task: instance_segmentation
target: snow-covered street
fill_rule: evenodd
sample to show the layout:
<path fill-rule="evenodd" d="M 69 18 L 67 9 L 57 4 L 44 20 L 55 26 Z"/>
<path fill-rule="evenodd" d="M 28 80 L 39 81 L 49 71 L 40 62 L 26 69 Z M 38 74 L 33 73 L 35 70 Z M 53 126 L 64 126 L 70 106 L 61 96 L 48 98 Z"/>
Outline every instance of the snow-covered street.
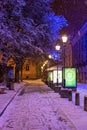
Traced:
<path fill-rule="evenodd" d="M 46 85 L 40 80 L 30 81 L 23 81 L 27 83 L 24 94 L 22 95 L 17 94 L 13 101 L 10 104 L 4 113 L 0 118 L 0 130 L 87 130 L 87 112 L 86 112 L 79 106 L 75 106 L 73 100 L 72 102 L 68 101 L 69 100 L 65 98 L 65 99 L 60 97 L 59 93 L 56 93 L 50 88 Z"/>
<path fill-rule="evenodd" d="M 42 83 L 40 81 L 37 85 L 37 83 L 30 83 L 29 86 L 27 86 L 24 94 L 20 96 L 18 95 L 9 106 L 6 111 L 2 116 L 0 119 L 0 130 L 75 130 L 74 126 L 73 125 L 70 121 L 62 112 L 60 108 L 58 108 L 57 103 L 55 107 L 53 102 L 56 101 L 60 96 L 52 91 L 52 90 Z"/>
<path fill-rule="evenodd" d="M 30 0 L 0 0 L 0 130 L 87 130 L 87 0 Z"/>

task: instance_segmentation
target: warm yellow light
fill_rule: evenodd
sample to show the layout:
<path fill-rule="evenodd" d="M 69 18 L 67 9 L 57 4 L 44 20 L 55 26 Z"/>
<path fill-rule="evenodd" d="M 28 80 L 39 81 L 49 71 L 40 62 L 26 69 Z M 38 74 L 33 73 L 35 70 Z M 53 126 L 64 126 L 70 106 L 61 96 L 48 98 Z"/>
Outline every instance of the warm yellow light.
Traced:
<path fill-rule="evenodd" d="M 58 45 L 56 45 L 55 48 L 58 52 L 60 50 L 60 46 Z"/>
<path fill-rule="evenodd" d="M 53 58 L 51 57 L 53 56 L 49 55 L 49 59 Z"/>
<path fill-rule="evenodd" d="M 63 37 L 62 35 L 62 40 L 64 43 L 67 42 L 68 38 L 65 34 Z"/>

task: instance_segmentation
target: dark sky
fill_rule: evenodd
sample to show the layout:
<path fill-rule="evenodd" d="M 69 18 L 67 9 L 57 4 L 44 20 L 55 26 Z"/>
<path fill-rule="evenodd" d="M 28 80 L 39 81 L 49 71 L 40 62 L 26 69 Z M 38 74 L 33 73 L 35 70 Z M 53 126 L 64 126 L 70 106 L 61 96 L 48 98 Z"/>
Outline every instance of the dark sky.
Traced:
<path fill-rule="evenodd" d="M 76 32 L 78 32 L 76 31 L 80 29 L 80 28 L 87 19 L 87 0 L 54 0 L 54 4 L 53 2 L 52 7 L 54 11 L 56 14 L 57 15 L 63 15 L 68 21 L 69 26 L 68 27 L 63 29 L 62 32 L 63 33 L 68 32 L 66 33 L 72 34 Z"/>

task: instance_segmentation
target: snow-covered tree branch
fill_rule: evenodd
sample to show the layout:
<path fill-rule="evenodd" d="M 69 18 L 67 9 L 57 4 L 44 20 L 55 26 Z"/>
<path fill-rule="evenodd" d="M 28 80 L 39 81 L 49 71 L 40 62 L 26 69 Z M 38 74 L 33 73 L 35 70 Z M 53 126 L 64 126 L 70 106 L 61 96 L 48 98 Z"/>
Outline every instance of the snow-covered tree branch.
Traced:
<path fill-rule="evenodd" d="M 36 52 L 37 54 L 41 53 L 42 54 L 47 52 L 48 51 L 48 47 L 54 44 L 55 42 L 59 37 L 59 32 L 63 27 L 67 25 L 67 23 L 64 17 L 62 16 L 56 16 L 52 10 L 50 6 L 50 2 L 51 4 L 52 0 L 2 0 L 4 1 L 0 1 L 0 9 L 1 7 L 0 16 L 0 51 L 3 55 L 3 58 L 2 62 L 7 62 L 8 58 L 11 56 L 12 56 L 17 60 L 18 60 L 20 56 L 20 59 L 27 58 L 25 57 L 29 56 L 31 57 L 36 56 Z"/>

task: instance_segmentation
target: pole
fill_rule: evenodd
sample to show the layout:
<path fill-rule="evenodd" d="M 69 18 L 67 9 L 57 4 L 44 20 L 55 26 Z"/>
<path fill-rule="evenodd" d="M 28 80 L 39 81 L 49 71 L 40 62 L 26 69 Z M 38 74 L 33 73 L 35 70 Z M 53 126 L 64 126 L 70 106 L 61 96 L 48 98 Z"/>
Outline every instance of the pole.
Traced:
<path fill-rule="evenodd" d="M 63 84 L 64 89 L 65 87 L 65 68 L 64 70 L 64 77 L 63 81 L 64 79 Z M 64 68 L 65 66 L 65 44 L 64 46 Z"/>
<path fill-rule="evenodd" d="M 60 50 L 60 46 L 59 45 L 55 45 L 57 46 L 55 47 L 57 52 L 57 86 L 58 84 L 58 51 Z"/>
<path fill-rule="evenodd" d="M 57 52 L 57 87 L 58 85 L 58 50 Z"/>
<path fill-rule="evenodd" d="M 65 44 L 67 41 L 68 37 L 65 35 L 63 36 L 62 37 L 63 44 L 64 54 L 64 67 L 66 66 L 66 62 L 65 59 L 66 61 L 65 57 L 66 59 L 65 52 Z M 64 71 L 64 80 L 63 78 L 64 82 L 63 80 L 63 85 L 65 88 L 65 81 L 66 83 L 65 74 L 65 68 Z"/>
<path fill-rule="evenodd" d="M 65 66 L 65 44 L 64 46 L 64 68 Z"/>

